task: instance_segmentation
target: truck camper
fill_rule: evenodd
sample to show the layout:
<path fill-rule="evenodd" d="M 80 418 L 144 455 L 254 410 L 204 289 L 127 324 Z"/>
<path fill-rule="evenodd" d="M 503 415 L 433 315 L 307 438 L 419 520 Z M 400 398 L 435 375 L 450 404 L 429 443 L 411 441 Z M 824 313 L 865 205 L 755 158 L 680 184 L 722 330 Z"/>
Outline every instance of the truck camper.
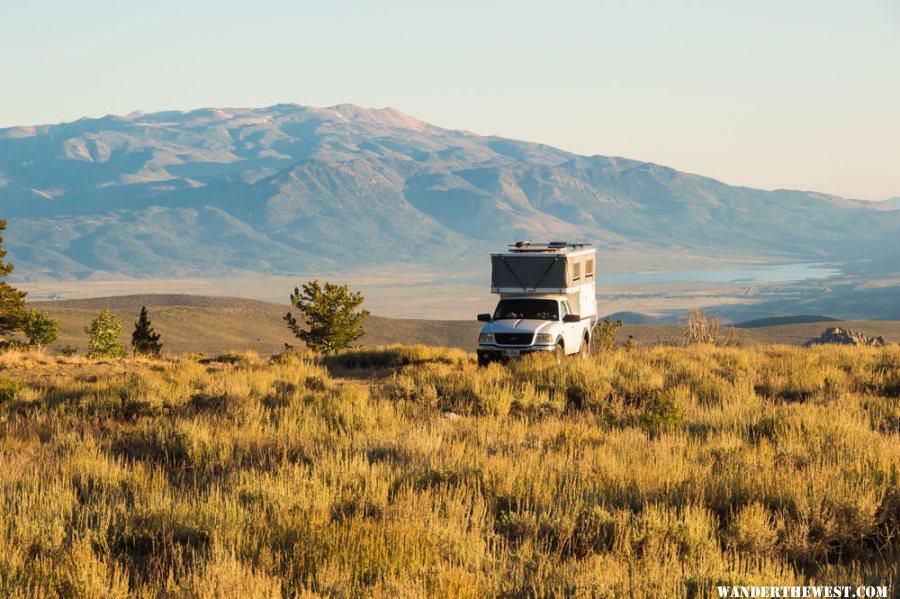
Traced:
<path fill-rule="evenodd" d="M 593 329 L 597 322 L 596 291 L 595 285 L 596 251 L 589 244 L 561 242 L 537 243 L 521 241 L 509 246 L 507 251 L 491 254 L 492 267 L 491 292 L 500 296 L 493 314 L 478 314 L 478 320 L 486 323 L 480 331 L 477 349 L 479 365 L 486 365 L 492 361 L 509 359 L 533 352 L 551 352 L 560 363 L 567 355 L 578 354 L 585 358 L 589 354 Z"/>

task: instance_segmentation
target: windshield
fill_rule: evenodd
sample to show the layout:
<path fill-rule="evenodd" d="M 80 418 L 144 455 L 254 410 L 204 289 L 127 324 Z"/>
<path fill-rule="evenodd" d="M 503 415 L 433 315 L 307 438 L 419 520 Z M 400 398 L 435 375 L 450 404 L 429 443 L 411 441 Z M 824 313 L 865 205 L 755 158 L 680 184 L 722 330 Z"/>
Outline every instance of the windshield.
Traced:
<path fill-rule="evenodd" d="M 493 320 L 518 319 L 550 320 L 555 321 L 559 319 L 558 304 L 556 300 L 546 299 L 507 299 L 499 302 L 493 316 Z"/>

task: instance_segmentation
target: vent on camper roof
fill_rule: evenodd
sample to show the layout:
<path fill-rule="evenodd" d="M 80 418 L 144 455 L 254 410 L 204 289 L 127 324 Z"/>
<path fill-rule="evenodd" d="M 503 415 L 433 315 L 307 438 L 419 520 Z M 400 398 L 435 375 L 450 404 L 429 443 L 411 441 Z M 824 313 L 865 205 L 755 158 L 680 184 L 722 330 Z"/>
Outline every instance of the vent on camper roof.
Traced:
<path fill-rule="evenodd" d="M 559 249 L 568 247 L 568 243 L 564 241 L 552 241 L 548 243 L 548 248 L 555 249 Z"/>
<path fill-rule="evenodd" d="M 517 248 L 521 248 L 526 247 L 531 245 L 531 241 L 530 240 L 527 240 L 523 241 L 519 241 L 515 243 L 515 247 Z"/>

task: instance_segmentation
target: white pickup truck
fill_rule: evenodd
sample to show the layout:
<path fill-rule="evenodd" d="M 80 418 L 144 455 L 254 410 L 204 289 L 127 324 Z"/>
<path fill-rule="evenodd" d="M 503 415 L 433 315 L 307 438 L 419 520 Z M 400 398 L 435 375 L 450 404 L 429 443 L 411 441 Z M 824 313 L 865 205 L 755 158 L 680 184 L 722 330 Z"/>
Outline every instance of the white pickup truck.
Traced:
<path fill-rule="evenodd" d="M 500 295 L 500 300 L 493 314 L 478 314 L 478 320 L 487 323 L 480 331 L 477 348 L 478 364 L 484 366 L 493 361 L 503 361 L 533 352 L 548 352 L 553 354 L 560 363 L 566 355 L 579 354 L 585 358 L 589 353 L 592 333 L 597 320 L 595 293 L 595 250 L 585 244 L 517 242 L 507 252 L 492 254 L 492 292 Z"/>

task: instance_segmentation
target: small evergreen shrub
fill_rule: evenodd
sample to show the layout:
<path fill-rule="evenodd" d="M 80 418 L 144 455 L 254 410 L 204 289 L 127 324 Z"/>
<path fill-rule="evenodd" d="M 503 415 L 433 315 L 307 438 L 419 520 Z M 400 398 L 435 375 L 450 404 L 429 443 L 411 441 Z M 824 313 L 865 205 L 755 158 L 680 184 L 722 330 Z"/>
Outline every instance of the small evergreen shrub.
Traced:
<path fill-rule="evenodd" d="M 132 334 L 132 346 L 135 355 L 142 355 L 156 358 L 160 357 L 162 345 L 159 340 L 161 335 L 155 332 L 149 319 L 146 307 L 142 306 L 138 321 L 135 324 L 135 329 Z"/>
<path fill-rule="evenodd" d="M 661 390 L 649 403 L 640 417 L 640 425 L 651 437 L 655 437 L 665 432 L 673 430 L 680 426 L 683 416 L 682 412 L 676 403 L 672 394 Z"/>

